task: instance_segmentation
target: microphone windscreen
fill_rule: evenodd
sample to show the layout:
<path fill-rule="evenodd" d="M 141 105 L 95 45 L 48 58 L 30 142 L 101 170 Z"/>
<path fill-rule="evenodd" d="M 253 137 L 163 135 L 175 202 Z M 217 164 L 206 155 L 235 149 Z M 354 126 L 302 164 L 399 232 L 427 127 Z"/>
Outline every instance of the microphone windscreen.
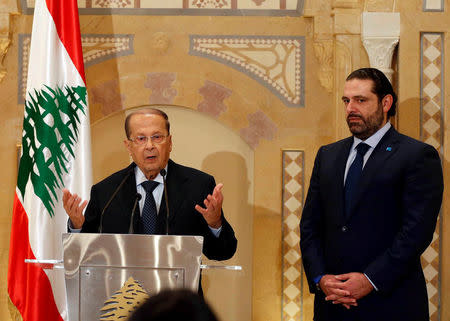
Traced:
<path fill-rule="evenodd" d="M 142 197 L 143 196 L 139 193 L 137 193 L 136 196 L 137 201 L 140 201 Z"/>
<path fill-rule="evenodd" d="M 161 176 L 165 177 L 166 175 L 166 170 L 163 168 L 160 172 Z"/>

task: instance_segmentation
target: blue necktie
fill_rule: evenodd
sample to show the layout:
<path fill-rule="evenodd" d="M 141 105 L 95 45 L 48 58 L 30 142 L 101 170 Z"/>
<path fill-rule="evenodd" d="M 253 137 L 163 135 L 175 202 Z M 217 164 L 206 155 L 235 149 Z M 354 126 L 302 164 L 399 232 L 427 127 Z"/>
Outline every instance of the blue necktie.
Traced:
<path fill-rule="evenodd" d="M 358 188 L 358 184 L 360 180 L 362 173 L 363 166 L 364 156 L 370 147 L 370 146 L 366 144 L 361 142 L 356 146 L 357 154 L 355 158 L 348 171 L 347 175 L 344 189 L 345 195 L 345 214 L 347 219 L 350 215 L 350 210 L 355 198 Z"/>
<path fill-rule="evenodd" d="M 142 215 L 143 229 L 145 234 L 155 234 L 156 232 L 157 214 L 157 210 L 155 201 L 152 192 L 160 183 L 153 181 L 149 181 L 145 181 L 140 185 L 145 189 L 146 193 L 145 202 L 143 208 Z"/>

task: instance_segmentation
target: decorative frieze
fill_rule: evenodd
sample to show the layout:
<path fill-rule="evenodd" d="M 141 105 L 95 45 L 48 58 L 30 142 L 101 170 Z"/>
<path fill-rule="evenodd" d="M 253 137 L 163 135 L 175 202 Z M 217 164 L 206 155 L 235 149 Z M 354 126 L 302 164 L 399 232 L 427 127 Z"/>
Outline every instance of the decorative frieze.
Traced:
<path fill-rule="evenodd" d="M 79 13 L 89 15 L 119 14 L 130 15 L 204 15 L 237 16 L 298 16 L 302 15 L 305 0 L 78 0 Z M 21 7 L 24 14 L 32 14 L 35 6 L 35 0 L 21 0 Z"/>

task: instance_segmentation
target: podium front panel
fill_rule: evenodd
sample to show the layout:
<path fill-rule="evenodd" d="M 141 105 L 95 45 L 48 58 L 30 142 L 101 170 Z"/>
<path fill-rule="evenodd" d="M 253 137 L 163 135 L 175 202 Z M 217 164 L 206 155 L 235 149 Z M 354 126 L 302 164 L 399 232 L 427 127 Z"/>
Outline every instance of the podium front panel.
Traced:
<path fill-rule="evenodd" d="M 203 237 L 194 236 L 162 236 L 156 235 L 67 233 L 63 235 L 65 279 L 66 283 L 69 317 L 69 321 L 110 320 L 111 314 L 120 314 L 127 315 L 131 311 L 148 296 L 167 288 L 188 288 L 194 291 L 198 290 Z"/>

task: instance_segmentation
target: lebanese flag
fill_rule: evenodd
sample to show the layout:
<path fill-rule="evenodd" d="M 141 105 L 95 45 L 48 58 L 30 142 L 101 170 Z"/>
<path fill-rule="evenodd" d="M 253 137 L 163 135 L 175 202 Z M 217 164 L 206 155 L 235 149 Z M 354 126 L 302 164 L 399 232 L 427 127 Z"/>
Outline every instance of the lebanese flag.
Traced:
<path fill-rule="evenodd" d="M 85 80 L 77 4 L 77 0 L 36 0 L 30 50 L 26 99 L 24 110 L 22 149 L 14 203 L 10 243 L 8 277 L 8 292 L 11 300 L 21 314 L 24 321 L 61 320 L 68 320 L 64 276 L 63 270 L 45 270 L 35 265 L 24 263 L 25 259 L 47 260 L 51 259 L 62 260 L 62 233 L 66 232 L 68 217 L 63 208 L 62 201 L 62 189 L 67 188 L 84 199 L 88 199 L 92 180 L 91 167 L 90 135 L 88 101 Z"/>

